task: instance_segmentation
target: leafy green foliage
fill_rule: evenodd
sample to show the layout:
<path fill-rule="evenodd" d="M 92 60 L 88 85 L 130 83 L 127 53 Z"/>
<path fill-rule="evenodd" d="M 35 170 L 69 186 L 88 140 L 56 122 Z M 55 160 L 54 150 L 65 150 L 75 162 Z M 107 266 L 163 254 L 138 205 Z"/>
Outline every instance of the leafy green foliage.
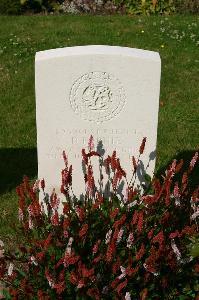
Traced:
<path fill-rule="evenodd" d="M 194 257 L 199 257 L 199 236 L 191 239 L 190 248 L 189 246 L 190 250 L 190 254 Z"/>

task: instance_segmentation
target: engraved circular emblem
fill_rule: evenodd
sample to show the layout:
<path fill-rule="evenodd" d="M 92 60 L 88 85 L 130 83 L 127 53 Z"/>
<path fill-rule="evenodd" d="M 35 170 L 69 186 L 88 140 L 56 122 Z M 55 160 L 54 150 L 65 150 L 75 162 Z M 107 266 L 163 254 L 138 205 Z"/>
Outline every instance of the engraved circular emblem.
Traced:
<path fill-rule="evenodd" d="M 124 90 L 119 80 L 112 75 L 106 72 L 91 72 L 86 74 L 85 74 L 76 80 L 73 85 L 70 92 L 70 103 L 73 110 L 76 113 L 85 120 L 91 121 L 99 123 L 109 120 L 113 118 L 120 113 L 125 103 L 126 98 L 124 92 Z"/>

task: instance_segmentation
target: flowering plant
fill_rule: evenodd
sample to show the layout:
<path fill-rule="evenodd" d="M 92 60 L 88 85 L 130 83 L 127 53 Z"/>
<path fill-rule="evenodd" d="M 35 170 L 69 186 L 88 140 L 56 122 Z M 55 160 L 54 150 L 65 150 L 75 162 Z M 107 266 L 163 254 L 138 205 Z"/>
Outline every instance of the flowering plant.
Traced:
<path fill-rule="evenodd" d="M 193 191 L 189 190 L 188 179 L 198 159 L 198 152 L 192 159 L 187 170 L 179 181 L 175 182 L 176 175 L 182 169 L 183 161 L 174 160 L 161 180 L 154 178 L 145 190 L 138 190 L 135 186 L 136 171 L 140 162 L 140 156 L 144 150 L 146 139 L 144 138 L 140 147 L 138 159 L 132 158 L 133 178 L 127 185 L 126 195 L 121 199 L 117 192 L 121 180 L 126 180 L 126 173 L 121 166 L 115 151 L 104 160 L 94 148 L 92 136 L 89 141 L 89 151 L 82 150 L 82 156 L 84 165 L 86 192 L 83 199 L 78 199 L 71 194 L 72 186 L 72 168 L 69 164 L 65 152 L 63 152 L 65 167 L 62 171 L 62 179 L 61 192 L 66 196 L 62 208 L 62 214 L 58 213 L 60 201 L 54 190 L 49 197 L 45 192 L 45 181 L 37 182 L 32 186 L 26 177 L 21 185 L 16 189 L 19 197 L 19 214 L 20 228 L 24 240 L 15 253 L 0 250 L 0 281 L 4 282 L 6 286 L 4 293 L 7 299 L 127 299 L 176 299 L 196 299 L 198 288 L 198 279 L 199 265 L 197 257 L 190 256 L 188 248 L 191 239 L 198 237 L 198 228 L 197 219 L 199 215 L 199 188 Z M 96 187 L 93 171 L 92 161 L 94 157 L 99 157 L 101 177 L 104 169 L 107 175 L 110 189 L 109 195 L 105 196 L 101 188 Z M 44 201 L 39 203 L 38 194 L 39 189 L 44 192 Z"/>

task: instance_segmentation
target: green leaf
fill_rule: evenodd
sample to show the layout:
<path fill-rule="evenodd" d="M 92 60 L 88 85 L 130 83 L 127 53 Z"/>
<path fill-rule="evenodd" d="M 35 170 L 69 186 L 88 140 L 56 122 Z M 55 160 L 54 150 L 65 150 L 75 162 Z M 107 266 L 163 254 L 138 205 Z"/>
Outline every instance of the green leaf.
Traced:
<path fill-rule="evenodd" d="M 16 269 L 19 273 L 21 275 L 24 277 L 26 276 L 26 273 L 20 269 L 16 268 Z"/>
<path fill-rule="evenodd" d="M 151 181 L 151 176 L 147 174 L 146 175 L 145 173 L 144 178 L 147 183 L 150 183 Z"/>
<path fill-rule="evenodd" d="M 193 246 L 190 252 L 191 256 L 195 257 L 199 257 L 199 244 L 198 243 L 194 245 Z"/>
<path fill-rule="evenodd" d="M 8 290 L 4 289 L 3 289 L 2 293 L 6 300 L 8 300 L 12 299 L 11 295 L 9 294 Z"/>
<path fill-rule="evenodd" d="M 29 0 L 20 0 L 20 4 L 23 5 Z"/>

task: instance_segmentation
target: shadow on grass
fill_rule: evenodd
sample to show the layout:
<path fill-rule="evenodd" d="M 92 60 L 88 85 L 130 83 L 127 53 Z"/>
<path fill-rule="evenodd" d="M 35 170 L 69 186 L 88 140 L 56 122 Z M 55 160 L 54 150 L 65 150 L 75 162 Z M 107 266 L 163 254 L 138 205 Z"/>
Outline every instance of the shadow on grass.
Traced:
<path fill-rule="evenodd" d="M 174 157 L 166 163 L 163 167 L 159 168 L 156 172 L 156 177 L 158 177 L 158 178 L 165 174 L 165 171 L 167 168 L 172 162 L 175 158 L 176 159 L 178 163 L 181 159 L 183 159 L 184 163 L 179 173 L 175 175 L 174 180 L 180 182 L 182 178 L 183 173 L 188 170 L 188 169 L 190 162 L 194 155 L 196 151 L 197 150 L 192 150 L 194 151 L 184 151 L 180 152 L 177 156 Z M 193 170 L 189 176 L 189 186 L 192 191 L 196 189 L 199 185 L 199 161 L 198 161 L 195 166 Z"/>
<path fill-rule="evenodd" d="M 37 149 L 35 148 L 28 149 L 24 148 L 9 148 L 5 149 L 0 149 L 0 195 L 11 190 L 21 183 L 24 175 L 26 175 L 30 178 L 37 177 Z M 168 165 L 172 162 L 173 159 L 177 159 L 179 162 L 181 158 L 185 161 L 181 171 L 177 174 L 175 176 L 174 180 L 178 181 L 182 176 L 183 172 L 187 169 L 191 160 L 195 153 L 195 151 L 182 151 L 175 157 L 169 161 L 163 166 L 156 171 L 156 176 L 159 177 L 162 175 L 164 175 Z M 190 181 L 189 185 L 192 190 L 199 186 L 199 161 L 195 167 L 190 176 Z"/>
<path fill-rule="evenodd" d="M 24 148 L 6 148 L 4 149 L 0 149 L 0 195 L 11 190 L 21 183 L 24 175 L 26 175 L 30 178 L 37 177 L 37 149 L 35 148 L 28 149 Z"/>

